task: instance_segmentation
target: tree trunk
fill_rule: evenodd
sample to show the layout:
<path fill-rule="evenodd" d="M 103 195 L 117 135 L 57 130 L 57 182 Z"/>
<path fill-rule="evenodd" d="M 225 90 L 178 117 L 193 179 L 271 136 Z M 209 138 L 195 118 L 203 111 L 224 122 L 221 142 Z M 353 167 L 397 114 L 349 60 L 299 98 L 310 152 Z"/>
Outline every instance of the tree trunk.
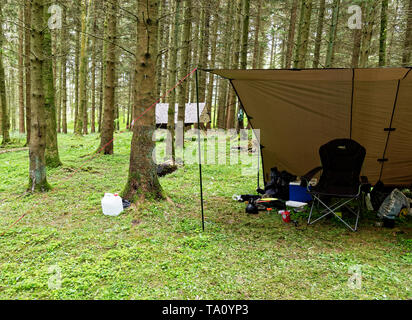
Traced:
<path fill-rule="evenodd" d="M 129 176 L 123 193 L 123 197 L 131 201 L 136 201 L 140 198 L 162 198 L 162 191 L 158 179 L 156 166 L 152 158 L 152 154 L 155 146 L 152 137 L 155 127 L 155 108 L 147 109 L 155 100 L 154 95 L 156 91 L 156 57 L 158 53 L 157 42 L 157 33 L 158 23 L 157 16 L 158 10 L 157 6 L 158 4 L 157 0 L 148 0 L 146 1 L 138 1 L 138 11 L 139 17 L 136 50 L 136 85 L 139 89 L 139 94 L 135 101 L 135 113 L 140 115 L 146 112 L 133 127 L 133 135 L 131 145 Z"/>
<path fill-rule="evenodd" d="M 294 41 L 296 25 L 297 11 L 298 4 L 298 0 L 294 0 L 292 6 L 290 13 L 290 21 L 288 33 L 288 40 L 287 44 L 286 57 L 285 68 L 288 69 L 291 67 L 292 58 L 294 45 Z"/>
<path fill-rule="evenodd" d="M 54 168 L 60 166 L 61 162 L 59 157 L 57 135 L 56 107 L 55 102 L 54 71 L 53 73 L 53 59 L 48 58 L 52 56 L 52 37 L 50 29 L 48 28 L 43 30 L 43 53 L 46 57 L 43 62 L 42 68 L 45 103 L 46 129 L 46 139 L 45 160 L 48 167 Z M 44 6 L 44 21 L 47 21 L 49 15 L 47 6 Z"/>
<path fill-rule="evenodd" d="M 232 51 L 233 52 L 232 63 L 232 69 L 239 69 L 240 48 L 240 44 L 241 18 L 241 7 L 239 2 L 235 4 L 236 7 L 234 35 L 234 47 Z M 229 129 L 235 128 L 235 123 L 236 101 L 236 94 L 232 87 L 230 87 L 228 106 L 228 114 L 227 119 L 226 128 Z"/>
<path fill-rule="evenodd" d="M 30 64 L 31 30 L 30 32 L 31 26 L 31 1 L 24 1 L 24 24 L 25 28 L 24 35 L 24 43 L 25 65 L 25 90 L 26 88 L 25 96 L 26 126 L 27 135 L 26 138 L 26 145 L 28 145 L 30 141 L 31 119 L 31 76 L 30 78 L 31 72 Z"/>
<path fill-rule="evenodd" d="M 76 41 L 75 50 L 75 62 L 74 69 L 75 67 L 74 74 L 74 97 L 75 101 L 74 120 L 74 133 L 79 133 L 78 129 L 79 107 L 79 66 L 80 44 L 80 30 L 76 31 L 75 43 Z M 80 128 L 80 134 L 81 132 L 81 126 Z M 79 28 L 79 26 L 76 27 Z"/>
<path fill-rule="evenodd" d="M 386 49 L 387 29 L 387 18 L 388 0 L 382 0 L 381 7 L 381 22 L 380 29 L 379 50 L 379 66 L 385 66 L 386 64 Z"/>
<path fill-rule="evenodd" d="M 362 33 L 361 29 L 354 29 L 353 36 L 354 37 L 353 44 L 354 42 L 352 53 L 352 61 L 351 66 L 354 68 L 358 68 L 359 64 L 360 51 L 361 45 L 361 41 Z"/>
<path fill-rule="evenodd" d="M 31 133 L 29 147 L 29 183 L 28 190 L 32 192 L 37 191 L 48 191 L 50 187 L 47 182 L 46 173 L 45 153 L 46 141 L 45 99 L 43 81 L 43 73 L 42 73 L 44 61 L 43 45 L 44 39 L 44 0 L 32 0 L 32 7 L 31 50 L 31 78 L 32 76 L 31 89 L 32 96 L 31 103 Z"/>
<path fill-rule="evenodd" d="M 306 64 L 307 49 L 308 45 L 309 37 L 310 26 L 312 7 L 312 0 L 302 0 L 301 10 L 300 15 L 299 29 L 297 41 L 297 46 L 294 64 L 294 68 L 300 69 L 305 68 Z"/>
<path fill-rule="evenodd" d="M 199 10 L 196 7 L 195 10 L 192 10 L 194 14 L 192 18 L 194 22 L 194 26 L 193 30 L 194 30 L 191 34 L 192 39 L 190 43 L 191 61 L 189 70 L 193 70 L 196 67 L 198 67 L 199 58 L 198 55 L 199 54 L 200 36 L 199 34 L 201 25 Z M 195 103 L 196 101 L 196 84 L 195 77 L 189 77 L 190 91 L 190 102 Z M 194 125 L 197 127 L 197 124 Z"/>
<path fill-rule="evenodd" d="M 261 25 L 261 16 L 262 0 L 257 0 L 257 14 L 255 22 L 254 39 L 254 48 L 252 60 L 252 67 L 253 69 L 257 68 L 259 52 L 259 33 Z"/>
<path fill-rule="evenodd" d="M 389 42 L 387 46 L 387 63 L 386 61 L 387 66 L 391 66 L 392 52 L 394 39 L 395 31 L 396 33 L 395 27 L 398 23 L 400 16 L 398 13 L 399 9 L 399 4 L 401 0 L 396 0 L 395 3 L 395 7 L 393 13 L 395 17 L 394 16 L 393 23 L 393 27 L 391 28 L 389 28 Z"/>
<path fill-rule="evenodd" d="M 248 43 L 249 26 L 250 14 L 250 0 L 243 0 L 243 15 L 242 36 L 242 43 L 241 60 L 240 65 L 241 63 L 241 69 L 247 69 L 247 65 Z"/>
<path fill-rule="evenodd" d="M 364 27 L 363 25 L 362 32 L 361 48 L 360 55 L 360 68 L 364 68 L 368 67 L 368 63 L 371 47 L 374 23 L 375 7 L 374 3 L 364 2 L 363 9 L 362 11 L 365 12 L 366 17 Z"/>
<path fill-rule="evenodd" d="M 177 80 L 176 78 L 177 70 L 177 62 L 178 42 L 181 0 L 176 0 L 174 9 L 175 13 L 174 21 L 171 27 L 171 41 L 169 57 L 169 64 L 168 62 L 169 70 L 168 87 L 173 88 Z M 169 136 L 166 147 L 166 153 L 169 158 L 172 159 L 173 163 L 175 162 L 175 140 L 174 142 L 175 134 L 175 114 L 176 94 L 176 90 L 172 90 L 168 97 L 168 119 L 167 128 Z"/>
<path fill-rule="evenodd" d="M 219 82 L 220 86 L 219 93 L 217 119 L 217 125 L 219 129 L 224 129 L 226 124 L 227 95 L 228 89 L 228 84 L 227 80 L 222 78 Z M 223 38 L 224 45 L 223 50 L 223 68 L 229 67 L 230 57 L 230 47 L 231 43 L 230 39 L 232 35 L 228 32 L 225 32 Z M 226 30 L 232 30 L 232 0 L 228 0 L 226 10 L 226 21 L 223 27 Z"/>
<path fill-rule="evenodd" d="M 94 37 L 92 38 L 91 59 L 91 78 L 92 76 L 91 83 L 91 120 L 90 118 L 91 126 L 91 133 L 95 133 L 95 121 L 96 115 L 95 117 L 96 109 L 96 48 L 97 50 L 96 42 L 96 38 Z M 95 35 L 98 33 L 97 28 L 97 2 L 95 1 L 93 2 L 92 23 L 92 28 L 93 32 Z"/>
<path fill-rule="evenodd" d="M 331 26 L 329 32 L 329 37 L 327 51 L 325 63 L 325 67 L 329 69 L 332 65 L 333 61 L 333 56 L 335 44 L 335 39 L 338 21 L 339 14 L 340 0 L 334 0 L 333 4 L 332 15 L 332 21 Z"/>
<path fill-rule="evenodd" d="M 407 18 L 407 25 L 406 29 L 404 45 L 402 59 L 402 65 L 405 66 L 410 66 L 411 57 L 412 45 L 412 0 L 410 0 L 409 3 Z"/>
<path fill-rule="evenodd" d="M 25 131 L 25 118 L 24 97 L 24 64 L 23 59 L 24 41 L 23 43 L 24 35 L 24 27 L 21 25 L 19 25 L 19 34 L 18 57 L 18 78 L 19 100 L 19 132 L 24 135 Z M 24 7 L 19 8 L 19 20 L 24 22 Z"/>
<path fill-rule="evenodd" d="M 106 64 L 105 71 L 106 69 L 104 95 L 104 111 L 102 125 L 100 148 L 104 154 L 113 154 L 113 143 L 114 121 L 114 113 L 115 77 L 116 46 L 115 43 L 116 39 L 117 19 L 116 17 L 118 4 L 118 0 L 113 0 L 108 4 L 107 17 L 107 43 Z"/>
<path fill-rule="evenodd" d="M 208 0 L 203 9 L 202 14 L 202 23 L 200 35 L 199 50 L 199 68 L 203 69 L 207 68 L 208 64 L 209 46 L 210 35 L 209 34 L 210 30 L 211 8 L 210 9 L 211 4 Z M 206 94 L 206 72 L 199 72 L 199 102 L 205 102 Z"/>
<path fill-rule="evenodd" d="M 207 89 L 206 104 L 206 112 L 209 118 L 209 121 L 206 126 L 208 130 L 211 128 L 212 120 L 212 112 L 211 114 L 212 108 L 213 97 L 214 83 L 214 74 L 209 72 Z M 216 47 L 217 39 L 218 35 L 217 34 L 219 22 L 217 15 L 214 15 L 211 30 L 211 49 L 210 62 L 210 66 L 214 66 L 216 59 Z"/>
<path fill-rule="evenodd" d="M 58 69 L 57 62 L 57 30 L 52 30 L 51 32 L 50 30 L 51 36 L 52 67 L 53 83 L 53 88 L 55 89 L 54 98 L 55 107 L 56 113 L 56 132 L 59 132 L 60 128 L 60 118 L 59 113 L 60 115 L 59 93 L 57 90 L 57 73 Z M 46 163 L 47 161 L 47 152 L 46 154 Z M 47 145 L 46 147 L 46 153 L 47 151 Z"/>
<path fill-rule="evenodd" d="M 162 53 L 163 45 L 163 38 L 167 39 L 168 35 L 165 31 L 166 31 L 166 19 L 165 15 L 167 6 L 166 5 L 166 0 L 162 0 L 158 2 L 158 6 L 159 14 L 158 12 L 159 20 L 159 24 L 158 28 L 157 41 L 158 41 L 157 46 L 159 49 L 159 54 L 158 59 L 156 65 L 156 91 L 155 93 L 156 97 L 160 97 L 162 94 L 161 88 L 162 89 L 163 66 L 163 62 L 166 58 L 164 53 Z"/>
<path fill-rule="evenodd" d="M 87 93 L 86 89 L 87 73 L 87 33 L 87 0 L 82 0 L 81 5 L 82 16 L 81 19 L 81 37 L 80 54 L 79 77 L 79 103 L 78 115 L 75 134 L 81 135 L 82 133 L 87 134 Z"/>
<path fill-rule="evenodd" d="M 99 111 L 98 128 L 99 134 L 102 130 L 103 108 L 104 98 L 104 94 L 105 72 L 106 69 L 105 64 L 107 48 L 107 44 L 106 41 L 102 40 L 101 42 L 100 51 L 100 84 L 99 93 L 100 97 L 99 102 Z M 105 19 L 103 30 L 103 39 L 105 39 L 107 35 L 107 22 Z"/>
<path fill-rule="evenodd" d="M 67 46 L 66 41 L 68 37 L 67 27 L 66 14 L 66 9 L 63 5 L 62 12 L 62 19 L 61 40 L 61 51 L 62 53 L 61 58 L 62 80 L 61 88 L 62 110 L 62 132 L 67 134 L 67 73 L 66 69 L 67 65 Z"/>
<path fill-rule="evenodd" d="M 320 57 L 320 51 L 322 39 L 324 21 L 325 9 L 326 4 L 326 0 L 320 0 L 319 3 L 319 7 L 316 37 L 315 42 L 314 57 L 313 64 L 313 68 L 317 68 L 319 67 Z"/>
<path fill-rule="evenodd" d="M 182 51 L 180 57 L 180 67 L 179 74 L 178 78 L 181 79 L 186 76 L 189 71 L 189 54 L 191 35 L 191 23 L 192 15 L 191 17 L 192 4 L 192 0 L 184 0 L 184 21 L 183 32 Z M 187 81 L 184 81 L 178 88 L 178 115 L 177 117 L 180 124 L 184 127 L 185 121 L 185 105 L 187 101 Z M 178 130 L 177 133 L 176 147 L 179 151 L 179 155 L 182 156 L 184 144 L 184 130 Z"/>
<path fill-rule="evenodd" d="M 2 123 L 1 127 L 3 136 L 2 145 L 7 145 L 10 141 L 10 134 L 9 136 L 10 125 L 9 114 L 7 108 L 6 85 L 5 80 L 6 82 L 3 60 L 3 49 L 4 45 L 3 41 L 4 37 L 2 23 L 3 23 L 2 8 L 4 4 L 0 3 L 0 59 L 0 91 L 1 113 L 1 117 Z"/>

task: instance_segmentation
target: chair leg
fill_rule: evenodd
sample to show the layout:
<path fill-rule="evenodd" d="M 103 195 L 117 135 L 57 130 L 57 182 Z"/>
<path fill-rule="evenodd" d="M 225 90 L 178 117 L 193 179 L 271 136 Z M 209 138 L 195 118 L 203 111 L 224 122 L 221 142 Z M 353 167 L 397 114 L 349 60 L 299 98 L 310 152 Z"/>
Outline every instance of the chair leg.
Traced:
<path fill-rule="evenodd" d="M 312 203 L 312 204 L 308 220 L 307 224 L 309 225 L 310 223 L 310 221 L 313 210 L 316 200 L 314 199 Z"/>
<path fill-rule="evenodd" d="M 357 212 L 355 212 L 345 205 L 356 198 L 349 199 L 343 202 L 339 202 L 329 207 L 328 205 L 327 205 L 317 197 L 315 195 L 315 197 L 319 204 L 322 204 L 325 208 L 327 212 L 320 217 L 311 222 L 310 219 L 311 219 L 312 211 L 314 203 L 313 202 L 308 221 L 308 225 L 313 224 L 318 221 L 330 214 L 332 214 L 337 218 L 344 224 L 352 231 L 357 231 L 357 227 L 359 219 L 360 212 L 360 208 L 358 208 Z M 345 221 L 335 213 L 336 212 L 334 211 L 344 206 L 347 207 L 356 217 L 355 227 L 354 228 L 351 226 Z"/>

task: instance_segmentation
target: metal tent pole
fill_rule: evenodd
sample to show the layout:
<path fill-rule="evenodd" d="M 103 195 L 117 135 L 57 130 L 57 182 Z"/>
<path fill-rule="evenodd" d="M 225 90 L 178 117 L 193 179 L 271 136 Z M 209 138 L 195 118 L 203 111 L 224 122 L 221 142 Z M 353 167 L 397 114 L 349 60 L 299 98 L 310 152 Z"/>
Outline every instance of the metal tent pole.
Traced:
<path fill-rule="evenodd" d="M 195 73 L 196 93 L 197 112 L 198 138 L 198 143 L 199 163 L 199 167 L 200 187 L 201 205 L 202 225 L 203 232 L 205 228 L 204 223 L 204 211 L 203 196 L 202 175 L 202 163 L 201 152 L 200 131 L 200 119 L 199 102 L 199 98 L 198 77 L 198 70 L 196 69 Z"/>

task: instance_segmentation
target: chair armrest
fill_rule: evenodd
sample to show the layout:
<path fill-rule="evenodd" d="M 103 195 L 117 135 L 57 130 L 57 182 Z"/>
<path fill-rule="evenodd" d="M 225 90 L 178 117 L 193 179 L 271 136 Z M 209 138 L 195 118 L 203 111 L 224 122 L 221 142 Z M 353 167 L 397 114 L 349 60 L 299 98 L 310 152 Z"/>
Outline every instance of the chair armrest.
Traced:
<path fill-rule="evenodd" d="M 307 173 L 304 176 L 300 177 L 301 181 L 301 186 L 306 188 L 312 178 L 319 172 L 322 170 L 322 167 L 320 166 L 311 170 Z"/>

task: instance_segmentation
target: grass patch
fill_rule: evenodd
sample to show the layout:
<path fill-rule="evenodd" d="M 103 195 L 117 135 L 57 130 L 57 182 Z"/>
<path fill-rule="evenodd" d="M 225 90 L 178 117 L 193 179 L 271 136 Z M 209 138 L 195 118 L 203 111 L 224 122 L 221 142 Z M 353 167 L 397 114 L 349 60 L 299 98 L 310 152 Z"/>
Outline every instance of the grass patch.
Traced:
<path fill-rule="evenodd" d="M 204 183 L 206 231 L 201 232 L 200 213 L 199 181 L 197 165 L 188 165 L 159 180 L 169 201 L 149 201 L 130 208 L 117 217 L 103 216 L 99 202 L 105 192 L 121 192 L 127 179 L 131 133 L 116 134 L 113 156 L 97 156 L 79 168 L 99 144 L 99 135 L 93 134 L 83 137 L 59 134 L 60 156 L 64 166 L 48 170 L 48 181 L 53 188 L 49 193 L 23 196 L 28 178 L 28 152 L 0 153 L 0 232 L 7 231 L 0 239 L 0 299 L 285 299 L 412 299 L 411 266 L 411 218 L 403 219 L 394 230 L 376 228 L 373 224 L 373 213 L 361 219 L 358 233 L 354 233 L 332 220 L 306 227 L 307 212 L 296 216 L 300 224 L 299 228 L 283 223 L 279 215 L 263 213 L 249 216 L 244 213 L 245 205 L 231 200 L 232 194 L 252 193 L 256 187 L 256 176 L 242 176 L 240 166 L 203 165 Z M 362 273 L 362 289 L 348 288 L 349 268 L 360 264 Z M 49 283 L 57 269 L 61 271 L 61 288 L 49 290 Z M 27 215 L 11 229 L 6 228 L 23 214 Z"/>

